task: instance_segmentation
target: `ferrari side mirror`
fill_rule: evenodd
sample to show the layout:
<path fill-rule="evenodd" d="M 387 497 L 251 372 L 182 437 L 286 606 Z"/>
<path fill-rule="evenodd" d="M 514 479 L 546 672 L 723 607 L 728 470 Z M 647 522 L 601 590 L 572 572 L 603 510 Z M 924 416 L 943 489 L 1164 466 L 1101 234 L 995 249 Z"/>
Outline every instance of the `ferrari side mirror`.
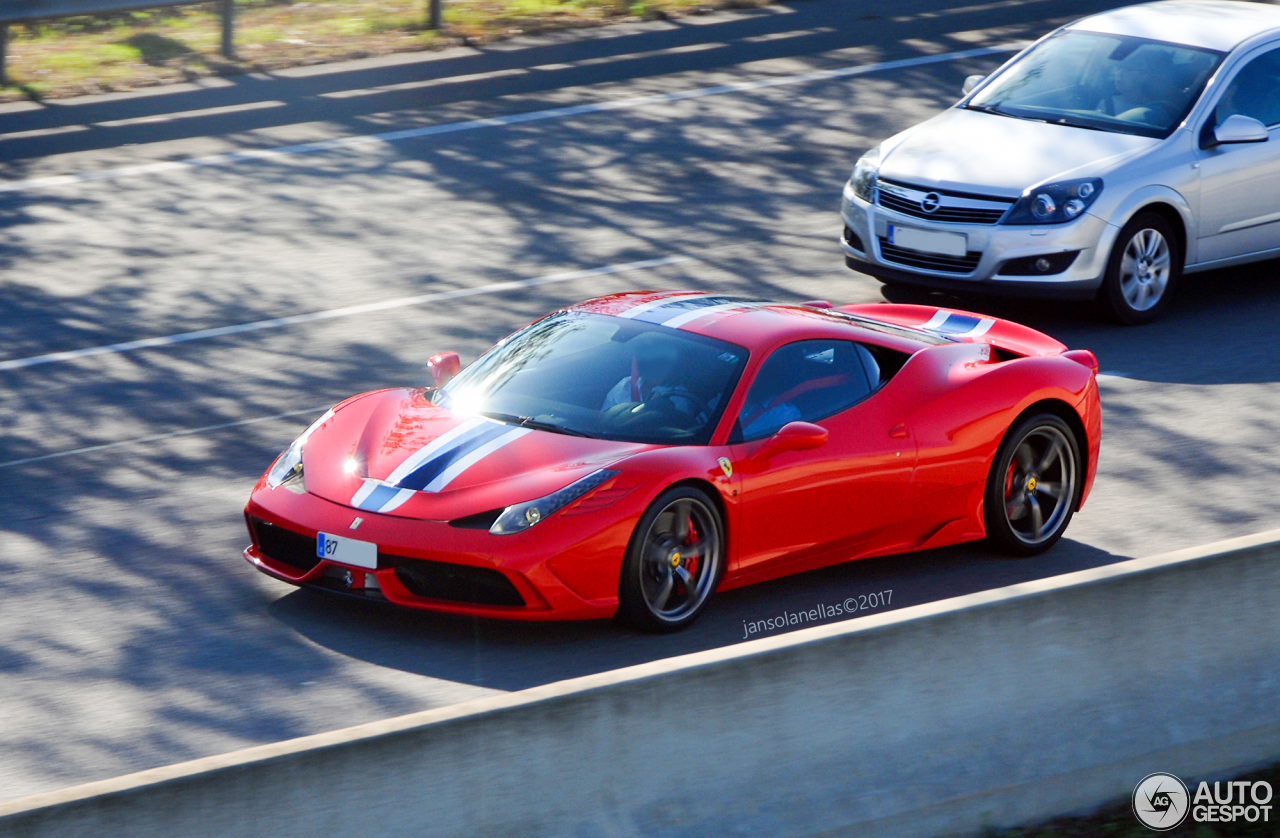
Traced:
<path fill-rule="evenodd" d="M 827 430 L 815 424 L 799 421 L 794 421 L 785 425 L 773 435 L 765 440 L 751 455 L 752 460 L 764 460 L 781 453 L 789 451 L 815 449 L 827 443 L 829 435 Z"/>
<path fill-rule="evenodd" d="M 430 357 L 426 365 L 431 375 L 434 389 L 440 389 L 461 371 L 460 356 L 455 352 L 440 352 Z"/>
<path fill-rule="evenodd" d="M 985 80 L 985 75 L 969 75 L 964 81 L 962 89 L 962 93 L 967 96 L 970 93 Z"/>

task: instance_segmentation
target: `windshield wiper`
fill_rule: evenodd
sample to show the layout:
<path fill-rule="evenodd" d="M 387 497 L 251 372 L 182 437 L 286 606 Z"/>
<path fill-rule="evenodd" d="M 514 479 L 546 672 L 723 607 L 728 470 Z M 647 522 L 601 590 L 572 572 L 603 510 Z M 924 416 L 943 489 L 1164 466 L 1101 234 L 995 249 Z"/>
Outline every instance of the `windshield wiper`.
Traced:
<path fill-rule="evenodd" d="M 551 423 L 539 421 L 535 417 L 494 412 L 481 412 L 480 415 L 510 424 L 537 430 L 541 430 L 573 436 L 588 437 L 589 434 L 573 429 Z"/>
<path fill-rule="evenodd" d="M 1049 120 L 1043 118 L 1024 115 L 1003 110 L 993 106 L 969 104 L 964 106 L 967 109 L 971 109 L 979 112 L 1017 119 L 1047 123 Z"/>
<path fill-rule="evenodd" d="M 1070 120 L 1067 118 L 1063 117 L 1051 121 L 1056 124 L 1068 127 L 1072 127 L 1109 133 L 1112 133 L 1106 129 L 1097 126 Z"/>

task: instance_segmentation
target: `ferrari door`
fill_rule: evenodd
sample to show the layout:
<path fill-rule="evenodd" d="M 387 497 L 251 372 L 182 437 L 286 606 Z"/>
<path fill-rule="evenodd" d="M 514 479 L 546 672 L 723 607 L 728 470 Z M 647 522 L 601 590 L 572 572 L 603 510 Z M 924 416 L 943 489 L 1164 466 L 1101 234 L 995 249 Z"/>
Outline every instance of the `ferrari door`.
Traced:
<path fill-rule="evenodd" d="M 901 428 L 904 406 L 879 395 L 880 367 L 872 349 L 845 340 L 807 340 L 779 347 L 760 367 L 748 391 L 730 439 L 730 457 L 740 478 L 741 512 L 737 554 L 739 572 L 752 573 L 772 565 L 804 560 L 839 551 L 850 551 L 871 538 L 893 519 L 906 491 L 915 457 L 914 447 Z M 815 449 L 786 451 L 764 459 L 753 456 L 778 429 L 792 421 L 814 422 L 829 430 L 828 442 Z"/>

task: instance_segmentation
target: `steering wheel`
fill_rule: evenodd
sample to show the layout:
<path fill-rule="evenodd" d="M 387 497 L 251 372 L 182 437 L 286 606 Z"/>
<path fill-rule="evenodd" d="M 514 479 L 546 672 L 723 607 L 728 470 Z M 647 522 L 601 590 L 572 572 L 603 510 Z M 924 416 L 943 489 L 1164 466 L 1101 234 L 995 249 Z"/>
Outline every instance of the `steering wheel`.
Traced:
<path fill-rule="evenodd" d="M 609 408 L 601 414 L 601 424 L 605 426 L 652 432 L 660 431 L 667 435 L 686 437 L 691 436 L 692 432 L 679 424 L 689 425 L 697 412 L 685 412 L 676 407 L 674 400 L 666 394 L 652 397 L 644 402 L 634 401 L 620 403 Z M 691 397 L 691 401 L 700 402 L 696 397 Z M 676 424 L 680 418 L 687 421 Z"/>

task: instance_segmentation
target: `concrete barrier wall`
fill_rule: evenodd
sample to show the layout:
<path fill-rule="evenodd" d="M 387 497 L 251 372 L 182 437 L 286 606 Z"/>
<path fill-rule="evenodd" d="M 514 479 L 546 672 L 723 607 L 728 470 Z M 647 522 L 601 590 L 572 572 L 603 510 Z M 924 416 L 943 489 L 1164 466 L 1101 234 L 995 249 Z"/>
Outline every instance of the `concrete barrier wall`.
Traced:
<path fill-rule="evenodd" d="M 1199 776 L 1280 758 L 1280 530 L 1173 554 L 1134 561 L 695 654 L 0 804 L 0 834 L 10 836 L 446 836 L 819 835 L 930 836 L 1033 821 L 1126 795 L 1143 775 L 1157 770 Z"/>

